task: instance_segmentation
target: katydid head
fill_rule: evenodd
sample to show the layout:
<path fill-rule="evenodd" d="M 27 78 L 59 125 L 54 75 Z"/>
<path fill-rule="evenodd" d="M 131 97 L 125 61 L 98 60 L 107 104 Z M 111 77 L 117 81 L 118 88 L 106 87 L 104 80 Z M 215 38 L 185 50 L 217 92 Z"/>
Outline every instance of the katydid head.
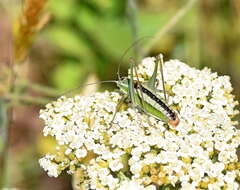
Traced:
<path fill-rule="evenodd" d="M 121 91 L 125 94 L 129 93 L 128 92 L 129 87 L 129 83 L 128 80 L 130 79 L 125 78 L 121 79 L 121 80 L 117 82 L 117 85 Z"/>

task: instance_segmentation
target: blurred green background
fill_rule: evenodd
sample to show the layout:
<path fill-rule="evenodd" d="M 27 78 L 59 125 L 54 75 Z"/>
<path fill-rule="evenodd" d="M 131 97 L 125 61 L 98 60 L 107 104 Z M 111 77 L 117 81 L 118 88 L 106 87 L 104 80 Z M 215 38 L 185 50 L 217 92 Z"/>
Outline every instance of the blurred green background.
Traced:
<path fill-rule="evenodd" d="M 43 124 L 38 118 L 39 109 L 43 108 L 44 102 L 50 101 L 52 97 L 56 98 L 63 92 L 76 87 L 80 87 L 86 83 L 105 80 L 117 80 L 117 67 L 121 62 L 121 75 L 125 77 L 129 66 L 129 58 L 134 57 L 134 50 L 137 46 L 146 56 L 164 53 L 164 60 L 173 59 L 178 59 L 192 66 L 199 68 L 208 67 L 222 75 L 230 75 L 234 89 L 234 93 L 239 100 L 240 84 L 240 4 L 238 0 L 203 0 L 199 1 L 190 0 L 194 5 L 189 7 L 189 1 L 183 0 L 174 0 L 170 1 L 160 0 L 141 0 L 135 1 L 136 8 L 130 6 L 128 0 L 70 0 L 66 1 L 58 0 L 28 0 L 24 1 L 16 0 L 9 1 L 4 0 L 0 2 L 0 36 L 4 34 L 1 28 L 6 20 L 14 29 L 18 19 L 23 13 L 26 4 L 33 3 L 30 7 L 34 16 L 34 5 L 44 4 L 37 26 L 42 29 L 33 34 L 25 32 L 22 40 L 28 38 L 30 42 L 26 46 L 27 55 L 20 61 L 14 61 L 17 78 L 14 85 L 14 91 L 23 101 L 16 100 L 11 96 L 6 96 L 6 91 L 1 92 L 0 96 L 13 98 L 15 104 L 11 105 L 13 116 L 10 130 L 9 153 L 7 169 L 9 178 L 7 180 L 8 186 L 17 188 L 38 190 L 47 189 L 71 189 L 71 178 L 66 175 L 56 179 L 48 177 L 38 165 L 38 158 L 47 152 L 52 150 L 54 144 L 51 139 L 41 137 Z M 8 119 L 4 114 L 5 104 L 1 103 L 1 124 Z M 104 85 L 96 85 L 100 90 L 117 88 L 113 85 L 106 84 Z M 83 87 L 76 91 L 87 94 L 96 89 L 87 90 Z M 179 10 L 188 9 L 185 15 L 177 17 Z M 7 45 L 0 44 L 0 53 L 6 51 Z M 164 34 L 158 39 L 154 38 L 159 32 Z M 171 20 L 176 17 L 177 22 L 171 25 Z M 0 148 L 6 143 L 1 139 Z M 0 56 L 0 65 L 5 59 Z M 30 96 L 33 101 L 23 99 Z M 0 82 L 4 87 L 6 83 Z M 137 39 L 138 43 L 134 44 Z"/>

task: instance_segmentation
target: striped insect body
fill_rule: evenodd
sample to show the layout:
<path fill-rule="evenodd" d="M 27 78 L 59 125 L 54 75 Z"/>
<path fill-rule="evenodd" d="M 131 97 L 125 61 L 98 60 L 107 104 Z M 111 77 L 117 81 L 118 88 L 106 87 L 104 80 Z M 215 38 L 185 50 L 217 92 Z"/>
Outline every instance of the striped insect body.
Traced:
<path fill-rule="evenodd" d="M 144 100 L 152 106 L 156 108 L 166 115 L 169 119 L 170 120 L 175 120 L 177 115 L 176 114 L 176 113 L 169 108 L 164 102 L 160 96 L 155 93 L 150 89 L 146 86 L 136 83 L 135 87 L 138 91 L 142 89 L 143 95 Z"/>
<path fill-rule="evenodd" d="M 125 78 L 122 80 L 118 81 L 117 85 L 120 89 L 125 95 L 126 98 L 127 96 L 136 107 L 140 107 L 141 110 L 146 113 L 175 127 L 176 126 L 178 125 L 180 121 L 178 117 L 176 112 L 171 109 L 166 103 L 166 99 L 164 83 L 163 85 L 165 101 L 156 93 L 156 75 L 159 62 L 159 60 L 162 60 L 161 57 L 156 57 L 155 68 L 151 78 L 145 83 L 140 82 L 137 76 L 137 80 L 133 80 L 133 68 L 131 68 L 130 78 Z M 137 75 L 136 70 L 135 68 L 136 77 Z M 162 75 L 162 80 L 164 80 L 163 76 Z M 161 72 L 162 74 L 162 69 Z"/>

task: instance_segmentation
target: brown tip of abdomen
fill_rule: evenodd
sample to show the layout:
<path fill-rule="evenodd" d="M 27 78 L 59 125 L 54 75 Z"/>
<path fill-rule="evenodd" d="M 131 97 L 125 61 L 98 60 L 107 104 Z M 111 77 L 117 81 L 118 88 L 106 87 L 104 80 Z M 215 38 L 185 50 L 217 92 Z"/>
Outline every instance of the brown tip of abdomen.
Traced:
<path fill-rule="evenodd" d="M 180 120 L 175 112 L 175 116 L 176 116 L 174 120 L 169 120 L 169 122 L 168 122 L 171 126 L 175 127 L 179 124 Z"/>

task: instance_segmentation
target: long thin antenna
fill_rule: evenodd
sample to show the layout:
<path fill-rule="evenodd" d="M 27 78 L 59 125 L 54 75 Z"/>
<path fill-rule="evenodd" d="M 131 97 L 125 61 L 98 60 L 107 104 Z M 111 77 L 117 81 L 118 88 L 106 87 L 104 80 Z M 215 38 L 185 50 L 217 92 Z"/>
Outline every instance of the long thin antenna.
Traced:
<path fill-rule="evenodd" d="M 160 67 L 161 77 L 163 89 L 165 101 L 167 102 L 166 92 L 165 88 L 165 84 L 164 80 L 165 82 L 164 78 L 163 67 L 164 60 L 163 62 L 163 55 L 161 54 L 157 56 L 157 59 L 161 60 L 160 61 Z"/>
<path fill-rule="evenodd" d="M 123 60 L 127 53 L 135 46 L 143 40 L 146 39 L 150 38 L 149 39 L 153 38 L 151 37 L 153 36 L 146 36 L 142 37 L 137 40 L 130 46 L 126 49 L 120 59 L 121 60 L 118 66 L 117 74 L 118 76 L 118 80 L 120 80 L 121 79 L 120 74 L 121 65 L 123 62 Z"/>
<path fill-rule="evenodd" d="M 85 87 L 91 85 L 99 84 L 106 83 L 115 83 L 116 85 L 117 81 L 113 80 L 107 80 L 105 81 L 101 81 L 85 84 L 83 86 L 74 88 L 64 92 L 58 95 L 58 96 L 62 96 L 70 93 L 80 88 Z"/>

